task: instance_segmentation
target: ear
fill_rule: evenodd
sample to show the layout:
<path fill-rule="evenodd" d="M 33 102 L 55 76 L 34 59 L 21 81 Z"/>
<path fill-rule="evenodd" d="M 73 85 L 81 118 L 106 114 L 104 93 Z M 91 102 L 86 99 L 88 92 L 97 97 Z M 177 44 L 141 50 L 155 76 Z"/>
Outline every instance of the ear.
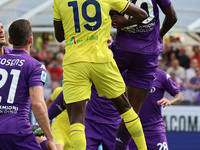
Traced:
<path fill-rule="evenodd" d="M 10 44 L 13 44 L 11 40 L 10 41 L 10 36 L 8 39 Z"/>
<path fill-rule="evenodd" d="M 33 44 L 33 37 L 32 35 L 29 39 L 29 44 Z"/>

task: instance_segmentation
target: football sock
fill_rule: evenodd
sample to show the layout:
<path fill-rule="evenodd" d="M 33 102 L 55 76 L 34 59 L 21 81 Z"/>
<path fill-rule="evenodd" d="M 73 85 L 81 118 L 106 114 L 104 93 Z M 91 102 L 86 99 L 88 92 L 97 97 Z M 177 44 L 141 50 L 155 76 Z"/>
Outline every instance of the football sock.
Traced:
<path fill-rule="evenodd" d="M 47 145 L 47 140 L 45 140 L 41 142 L 40 145 L 42 149 L 43 150 L 48 150 L 47 147 L 46 143 Z"/>
<path fill-rule="evenodd" d="M 147 150 L 146 142 L 145 139 L 142 126 L 140 120 L 138 116 L 133 109 L 132 107 L 131 109 L 130 109 L 126 112 L 121 115 L 123 119 L 127 129 L 128 129 L 129 133 L 133 136 L 132 137 L 136 144 L 138 148 L 138 150 Z"/>
<path fill-rule="evenodd" d="M 123 120 L 122 120 L 119 125 L 117 131 L 117 137 L 115 141 L 114 148 L 114 150 L 127 150 L 127 148 L 132 138 L 131 135 L 127 129 L 125 125 Z"/>
<path fill-rule="evenodd" d="M 70 126 L 70 131 L 71 143 L 73 148 L 71 149 L 76 150 L 86 150 L 86 141 L 85 130 L 85 126 L 83 124 L 79 123 L 75 123 L 71 125 Z"/>
<path fill-rule="evenodd" d="M 63 93 L 62 91 L 52 103 L 49 107 L 48 110 L 49 119 L 51 120 L 55 118 L 57 116 L 63 111 L 66 109 L 64 105 Z"/>

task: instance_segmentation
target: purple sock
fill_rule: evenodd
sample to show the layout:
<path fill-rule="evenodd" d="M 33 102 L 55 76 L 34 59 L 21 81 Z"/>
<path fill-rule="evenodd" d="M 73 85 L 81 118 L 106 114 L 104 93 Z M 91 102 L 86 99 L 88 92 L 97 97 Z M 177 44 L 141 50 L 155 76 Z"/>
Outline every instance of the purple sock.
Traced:
<path fill-rule="evenodd" d="M 52 103 L 49 107 L 48 110 L 49 119 L 51 120 L 55 118 L 57 116 L 63 111 L 66 109 L 64 105 L 63 93 L 62 91 Z"/>
<path fill-rule="evenodd" d="M 128 131 L 125 125 L 123 120 L 122 120 L 119 125 L 117 131 L 117 137 L 115 141 L 114 148 L 114 150 L 128 150 L 127 148 L 132 138 L 132 137 Z"/>
<path fill-rule="evenodd" d="M 48 150 L 46 144 L 47 144 L 47 140 L 45 140 L 41 142 L 40 145 L 42 149 L 43 150 Z"/>

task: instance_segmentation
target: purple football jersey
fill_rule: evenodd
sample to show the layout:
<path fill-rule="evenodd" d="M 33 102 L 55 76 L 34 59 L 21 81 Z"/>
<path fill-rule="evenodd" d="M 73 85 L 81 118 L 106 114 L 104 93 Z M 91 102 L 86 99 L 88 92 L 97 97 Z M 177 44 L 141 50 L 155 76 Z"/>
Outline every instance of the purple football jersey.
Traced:
<path fill-rule="evenodd" d="M 43 64 L 42 64 L 30 56 L 25 51 L 21 50 L 12 50 L 9 54 L 0 56 L 0 134 L 8 134 L 27 133 L 31 133 L 31 127 L 28 118 L 30 104 L 29 89 L 34 86 L 41 86 L 45 83 L 46 77 L 46 70 Z"/>
<path fill-rule="evenodd" d="M 3 46 L 4 52 L 4 54 L 7 54 L 11 52 L 12 50 L 13 49 L 7 46 Z"/>
<path fill-rule="evenodd" d="M 166 91 L 172 95 L 173 96 L 174 96 L 180 92 L 180 90 L 176 85 L 170 76 L 165 72 L 159 69 L 156 70 L 155 78 L 151 91 L 148 97 L 145 101 L 140 110 L 139 114 L 145 135 L 154 133 L 165 132 L 165 128 L 161 112 L 161 108 L 162 106 L 157 104 L 156 102 L 164 97 L 164 92 Z"/>
<path fill-rule="evenodd" d="M 170 6 L 172 1 L 168 0 L 146 0 L 148 1 L 144 2 L 141 0 L 132 0 L 132 4 L 133 3 L 137 6 L 142 8 L 148 13 L 149 17 L 139 24 L 126 27 L 120 30 L 117 30 L 117 32 L 114 43 L 113 44 L 117 46 L 117 49 L 144 54 L 159 54 L 162 50 L 162 44 L 161 39 L 159 35 L 160 24 L 159 21 L 159 10 L 157 4 L 162 9 Z M 127 19 L 131 17 L 130 16 L 124 15 Z"/>

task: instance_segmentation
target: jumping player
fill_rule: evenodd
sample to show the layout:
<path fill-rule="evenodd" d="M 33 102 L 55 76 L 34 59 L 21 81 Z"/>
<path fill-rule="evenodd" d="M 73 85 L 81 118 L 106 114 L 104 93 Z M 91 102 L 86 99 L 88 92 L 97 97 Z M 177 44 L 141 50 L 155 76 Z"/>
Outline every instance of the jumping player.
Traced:
<path fill-rule="evenodd" d="M 116 12 L 111 12 L 112 18 L 112 23 L 113 27 L 118 28 L 116 36 L 114 41 L 111 46 L 114 56 L 116 62 L 121 73 L 122 72 L 127 69 L 127 92 L 128 98 L 132 106 L 137 114 L 148 95 L 152 86 L 154 79 L 155 72 L 157 67 L 158 56 L 162 49 L 162 38 L 173 26 L 176 23 L 177 19 L 176 13 L 172 5 L 170 0 L 149 0 L 145 1 L 139 0 L 132 0 L 132 3 L 144 9 L 148 13 L 149 17 L 140 24 L 126 27 L 119 23 L 124 19 L 128 19 L 132 17 L 131 16 L 116 14 Z M 158 6 L 160 7 L 165 16 L 164 21 L 160 29 L 159 16 L 159 10 Z"/>

